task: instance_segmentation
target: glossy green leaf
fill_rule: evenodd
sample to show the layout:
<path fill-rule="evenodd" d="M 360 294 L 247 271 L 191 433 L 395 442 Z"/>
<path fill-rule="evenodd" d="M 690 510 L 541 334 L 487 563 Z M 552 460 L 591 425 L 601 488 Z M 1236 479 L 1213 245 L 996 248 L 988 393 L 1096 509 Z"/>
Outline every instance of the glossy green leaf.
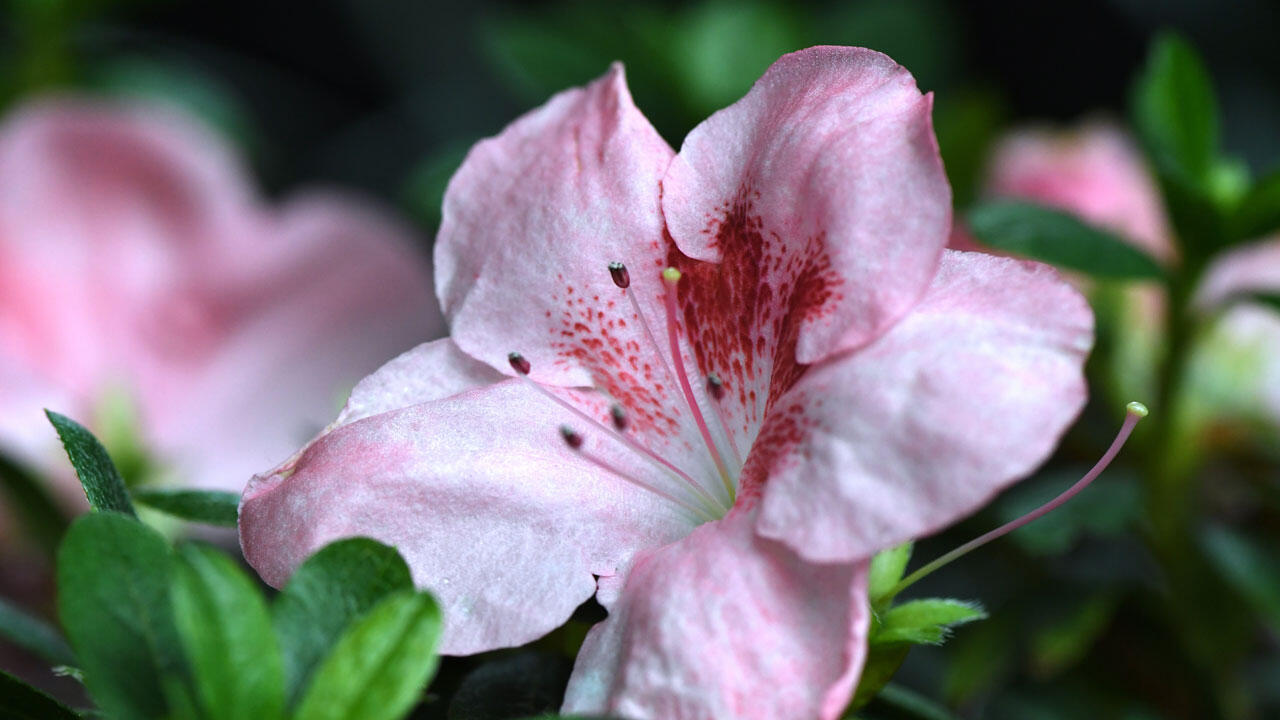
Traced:
<path fill-rule="evenodd" d="M 265 720 L 282 717 L 284 706 L 284 679 L 281 655 L 265 601 L 252 580 L 226 555 L 210 547 L 190 543 L 180 548 L 172 586 L 173 611 L 180 638 L 194 674 L 197 696 L 207 718 L 258 718 Z"/>
<path fill-rule="evenodd" d="M 441 615 L 435 600 L 429 594 L 405 591 L 387 597 L 345 632 L 328 656 L 319 666 L 295 714 L 295 720 L 393 720 L 404 717 L 411 711 L 436 668 L 438 660 L 435 650 L 441 631 Z"/>
<path fill-rule="evenodd" d="M 46 410 L 46 415 L 55 428 L 84 489 L 90 505 L 96 511 L 109 510 L 136 517 L 123 480 L 105 449 L 89 430 L 73 420 L 55 412 Z"/>
<path fill-rule="evenodd" d="M 237 523 L 237 512 L 240 496 L 236 493 L 220 491 L 153 489 L 138 489 L 132 492 L 132 498 L 138 503 L 185 520 L 207 524 L 228 527 L 235 527 Z"/>
<path fill-rule="evenodd" d="M 80 715 L 42 691 L 1 670 L 0 671 L 0 720 L 72 720 L 80 717 Z"/>
<path fill-rule="evenodd" d="M 334 542 L 315 553 L 296 570 L 276 601 L 273 611 L 273 622 L 282 644 L 286 685 L 291 700 L 297 699 L 314 669 L 353 622 L 363 616 L 381 600 L 393 592 L 413 590 L 413 584 L 408 566 L 394 549 L 367 538 L 352 538 Z"/>
<path fill-rule="evenodd" d="M 908 542 L 894 548 L 877 553 L 873 558 L 870 564 L 868 580 L 868 594 L 873 607 L 878 606 L 886 599 L 886 595 L 893 589 L 902 578 L 912 553 L 913 543 Z"/>
<path fill-rule="evenodd" d="M 876 644 L 905 643 L 918 644 L 941 644 L 950 633 L 951 628 L 988 617 L 985 612 L 978 604 L 952 599 L 931 598 L 909 601 L 891 608 L 881 616 L 880 626 L 873 634 L 869 642 Z"/>
<path fill-rule="evenodd" d="M 990 247 L 1052 264 L 1062 269 L 1080 272 L 1099 278 L 1128 279 L 1160 279 L 1164 273 L 1154 259 L 1110 232 L 1089 225 L 1070 214 L 1027 202 L 1004 200 L 977 206 L 966 215 L 969 229 L 982 243 Z"/>
<path fill-rule="evenodd" d="M 1210 78 L 1197 52 L 1185 41 L 1173 34 L 1164 34 L 1153 43 L 1144 69 L 1134 90 L 1134 119 L 1140 136 L 1159 171 L 1176 177 L 1195 186 L 1206 186 L 1217 160 L 1219 141 L 1218 111 Z"/>
<path fill-rule="evenodd" d="M 42 658 L 53 665 L 75 665 L 75 658 L 70 648 L 57 630 L 43 621 L 25 612 L 0 596 L 0 637 L 5 639 Z"/>
<path fill-rule="evenodd" d="M 173 550 L 159 533 L 131 518 L 111 511 L 82 516 L 71 526 L 59 551 L 57 574 L 60 619 L 75 652 L 89 693 L 107 716 L 121 719 L 162 717 L 166 710 L 164 686 L 167 679 L 182 672 L 181 649 L 174 624 L 169 588 L 174 562 Z"/>

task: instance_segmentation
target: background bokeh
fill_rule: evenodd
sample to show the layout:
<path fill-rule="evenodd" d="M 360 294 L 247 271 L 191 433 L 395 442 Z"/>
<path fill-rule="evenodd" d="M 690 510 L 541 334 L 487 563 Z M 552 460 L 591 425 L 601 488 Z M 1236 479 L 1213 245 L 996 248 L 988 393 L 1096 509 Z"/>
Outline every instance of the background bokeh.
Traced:
<path fill-rule="evenodd" d="M 673 146 L 706 115 L 733 101 L 782 53 L 815 44 L 862 45 L 886 52 L 913 72 L 923 88 L 936 92 L 935 126 L 960 208 L 978 198 L 987 150 L 1003 131 L 1015 125 L 1126 117 L 1128 93 L 1154 32 L 1175 28 L 1203 53 L 1219 95 L 1226 151 L 1260 175 L 1280 164 L 1280 4 L 1263 0 L 1084 0 L 1067 3 L 1002 1 L 870 0 L 844 2 L 436 2 L 432 0 L 314 0 L 307 2 L 104 0 L 9 0 L 0 19 L 0 110 L 6 112 L 41 94 L 67 92 L 147 98 L 177 105 L 208 123 L 237 146 L 270 196 L 317 184 L 355 188 L 397 208 L 418 227 L 427 254 L 445 184 L 470 145 L 562 88 L 583 83 L 622 59 L 637 103 Z M 945 647 L 913 649 L 896 682 L 966 718 L 1123 718 L 1280 717 L 1280 492 L 1279 437 L 1266 442 L 1211 459 L 1198 486 L 1196 540 L 1213 564 L 1205 601 L 1172 612 L 1164 571 L 1142 542 L 1141 463 L 1159 455 L 1159 447 L 1132 454 L 1064 511 L 935 575 L 913 592 L 981 600 L 992 619 L 962 628 Z M 1109 441 L 1116 413 L 1094 403 L 1049 467 L 952 532 L 920 543 L 916 558 L 926 559 L 1047 499 L 1083 472 Z M 571 632 L 539 646 L 543 656 L 501 656 L 529 693 L 564 682 L 567 657 L 542 661 L 576 636 Z M 444 667 L 436 692 L 452 695 L 477 660 Z M 867 717 L 929 717 L 935 706 L 908 711 L 900 705 L 869 708 Z M 1183 634 L 1222 639 L 1221 653 L 1189 652 Z"/>

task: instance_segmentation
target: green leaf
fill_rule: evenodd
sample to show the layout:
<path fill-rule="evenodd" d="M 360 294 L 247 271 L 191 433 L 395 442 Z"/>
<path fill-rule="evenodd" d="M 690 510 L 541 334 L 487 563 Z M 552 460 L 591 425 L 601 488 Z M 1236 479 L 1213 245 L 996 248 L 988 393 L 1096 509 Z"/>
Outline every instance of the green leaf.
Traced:
<path fill-rule="evenodd" d="M 870 645 L 861 676 L 854 696 L 846 712 L 846 718 L 852 712 L 865 706 L 873 700 L 876 696 L 891 680 L 905 660 L 912 646 L 906 642 L 887 645 Z"/>
<path fill-rule="evenodd" d="M 874 644 L 904 643 L 919 644 L 941 644 L 949 634 L 951 628 L 987 617 L 985 611 L 975 603 L 949 599 L 934 598 L 910 601 L 894 607 L 882 615 L 880 627 L 873 633 L 870 642 Z"/>
<path fill-rule="evenodd" d="M 237 493 L 218 491 L 151 489 L 137 489 L 132 494 L 133 499 L 139 503 L 173 516 L 190 521 L 226 527 L 235 527 L 237 523 L 237 510 L 240 498 Z"/>
<path fill-rule="evenodd" d="M 1140 136 L 1158 170 L 1194 186 L 1206 188 L 1217 159 L 1219 144 L 1218 112 L 1210 77 L 1195 49 L 1175 34 L 1164 34 L 1155 40 L 1134 92 L 1134 119 Z"/>
<path fill-rule="evenodd" d="M 1026 202 L 1005 200 L 977 206 L 967 214 L 967 221 L 973 234 L 987 246 L 1053 264 L 1063 269 L 1077 271 L 1101 278 L 1132 279 L 1161 279 L 1164 273 L 1155 260 L 1110 232 L 1089 225 L 1067 213 Z"/>
<path fill-rule="evenodd" d="M 284 710 L 284 675 L 281 655 L 265 601 L 254 583 L 228 556 L 210 547 L 190 543 L 181 547 L 171 589 L 175 621 L 189 662 L 194 672 L 197 695 L 207 718 L 281 718 Z"/>
<path fill-rule="evenodd" d="M 1229 225 L 1231 235 L 1234 240 L 1249 240 L 1264 237 L 1280 229 L 1280 170 L 1257 182 L 1246 194 L 1230 217 Z"/>
<path fill-rule="evenodd" d="M 55 428 L 84 489 L 91 507 L 98 511 L 110 510 L 137 518 L 123 480 L 106 451 L 90 431 L 78 423 L 58 413 L 46 409 L 46 415 Z"/>
<path fill-rule="evenodd" d="M 1166 206 L 1186 252 L 1201 261 L 1217 251 L 1224 243 L 1222 207 L 1232 198 L 1220 197 L 1226 186 L 1221 179 L 1230 174 L 1229 165 L 1219 158 L 1219 130 L 1218 111 L 1209 75 L 1194 49 L 1176 35 L 1164 34 L 1155 41 L 1133 91 L 1132 112 L 1135 127 L 1160 181 Z"/>
<path fill-rule="evenodd" d="M 151 528 L 113 511 L 82 516 L 71 526 L 59 551 L 57 572 L 60 619 L 78 659 L 88 691 L 106 716 L 122 719 L 160 717 L 166 712 L 164 685 L 171 676 L 181 673 L 181 652 L 170 603 L 169 588 L 174 562 L 173 552 L 163 537 Z"/>
<path fill-rule="evenodd" d="M 52 665 L 74 665 L 76 661 L 70 648 L 57 630 L 41 620 L 28 614 L 0 596 L 0 636 L 44 659 Z"/>
<path fill-rule="evenodd" d="M 887 599 L 886 595 L 893 589 L 902 578 L 912 553 L 913 543 L 908 542 L 894 548 L 877 553 L 872 559 L 869 570 L 868 587 L 868 595 L 873 606 L 878 606 Z"/>
<path fill-rule="evenodd" d="M 21 524 L 24 536 L 31 538 L 51 557 L 55 554 L 58 545 L 69 523 L 66 517 L 48 492 L 47 485 L 26 469 L 0 454 L 0 490 L 17 521 Z"/>
<path fill-rule="evenodd" d="M 0 670 L 0 720 L 72 720 L 80 717 L 78 713 L 67 707 L 42 691 L 26 683 L 4 671 Z"/>
<path fill-rule="evenodd" d="M 390 595 L 346 631 L 328 657 L 321 663 L 295 715 L 295 720 L 392 720 L 406 716 L 419 699 L 422 690 L 434 672 L 438 661 L 435 651 L 441 628 L 440 610 L 429 594 L 405 591 Z"/>
<path fill-rule="evenodd" d="M 408 566 L 394 549 L 367 538 L 352 538 L 334 542 L 315 553 L 296 570 L 276 601 L 273 611 L 273 622 L 284 652 L 284 666 L 286 685 L 291 703 L 297 700 L 314 669 L 353 622 L 363 616 L 381 600 L 393 592 L 413 590 L 413 584 Z"/>

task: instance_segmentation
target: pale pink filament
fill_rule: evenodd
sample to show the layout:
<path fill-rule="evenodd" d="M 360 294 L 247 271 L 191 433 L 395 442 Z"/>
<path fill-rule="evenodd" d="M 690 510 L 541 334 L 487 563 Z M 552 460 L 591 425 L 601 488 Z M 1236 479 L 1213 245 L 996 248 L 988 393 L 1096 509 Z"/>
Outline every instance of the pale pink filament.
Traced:
<path fill-rule="evenodd" d="M 684 367 L 678 339 L 676 303 L 677 284 L 680 276 L 678 270 L 669 267 L 663 274 L 663 280 L 666 286 L 665 302 L 668 324 L 668 340 L 674 366 L 680 385 L 699 431 L 714 461 L 731 503 L 735 497 L 735 491 L 729 473 L 700 410 Z"/>
<path fill-rule="evenodd" d="M 1138 403 L 1130 403 L 1123 425 L 1111 445 L 1091 470 L 1072 486 L 1052 500 L 1031 512 L 956 548 L 920 568 L 900 581 L 886 596 L 891 598 L 917 581 L 943 566 L 990 542 L 1024 526 L 1036 520 L 1063 505 L 1084 489 L 1105 470 L 1119 452 L 1137 424 L 1147 413 L 1146 407 Z"/>

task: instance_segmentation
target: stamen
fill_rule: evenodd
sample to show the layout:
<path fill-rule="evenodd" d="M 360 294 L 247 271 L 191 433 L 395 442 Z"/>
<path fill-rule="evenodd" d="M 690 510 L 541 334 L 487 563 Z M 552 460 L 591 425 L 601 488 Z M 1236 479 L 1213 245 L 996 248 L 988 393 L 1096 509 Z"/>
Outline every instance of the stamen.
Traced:
<path fill-rule="evenodd" d="M 661 489 L 644 482 L 619 469 L 604 459 L 582 449 L 584 442 L 584 437 L 568 426 L 561 426 L 560 431 L 567 445 L 587 461 L 629 483 L 641 489 L 652 493 L 668 501 L 678 505 L 694 513 L 705 521 L 712 521 L 716 518 L 705 509 L 691 504 Z"/>
<path fill-rule="evenodd" d="M 620 288 L 624 290 L 633 311 L 645 333 L 647 338 L 661 360 L 670 382 L 676 383 L 676 377 L 666 359 L 646 318 L 640 307 L 634 291 L 630 287 L 630 277 L 626 266 L 620 262 L 611 262 L 608 267 L 609 271 L 614 283 Z"/>
<path fill-rule="evenodd" d="M 729 425 L 725 418 L 724 410 L 720 402 L 725 396 L 727 391 L 723 382 L 716 373 L 709 373 L 706 379 L 707 391 L 714 401 L 712 404 L 721 429 L 726 437 L 733 452 L 737 467 L 741 468 L 744 462 L 743 456 L 736 443 L 733 434 L 729 432 Z"/>
<path fill-rule="evenodd" d="M 682 360 L 682 356 L 678 340 L 676 302 L 677 285 L 681 277 L 680 271 L 673 267 L 668 267 L 661 274 L 666 287 L 665 302 L 667 316 L 668 338 L 672 359 L 680 385 L 697 426 L 718 470 L 731 503 L 735 501 L 736 493 L 725 463 L 712 437 L 694 396 Z"/>
<path fill-rule="evenodd" d="M 610 408 L 610 413 L 615 429 L 621 432 L 627 428 L 628 424 L 628 419 L 624 408 L 619 404 L 614 403 Z"/>
<path fill-rule="evenodd" d="M 726 393 L 724 385 L 721 379 L 714 373 L 709 373 L 706 378 L 707 389 L 710 395 L 717 401 L 722 400 Z"/>
<path fill-rule="evenodd" d="M 523 376 L 527 376 L 531 371 L 531 363 L 518 352 L 512 352 L 508 354 L 508 359 L 511 366 L 516 372 Z"/>
<path fill-rule="evenodd" d="M 1031 512 L 960 546 L 932 561 L 901 580 L 885 597 L 892 598 L 915 582 L 936 570 L 978 548 L 1034 521 L 1063 505 L 1084 489 L 1105 470 L 1119 452 L 1139 421 L 1148 415 L 1147 406 L 1135 401 L 1126 406 L 1126 417 L 1114 441 L 1094 467 L 1072 486 L 1052 500 Z"/>
<path fill-rule="evenodd" d="M 708 502 L 711 507 L 720 507 L 720 503 L 692 477 L 667 460 L 630 437 L 606 426 L 540 385 L 527 376 L 527 370 L 531 369 L 531 364 L 519 352 L 511 352 L 508 357 L 519 359 L 521 367 L 527 368 L 519 377 L 533 389 L 590 425 L 598 427 L 646 459 L 658 465 L 661 470 L 670 472 L 690 486 L 701 501 Z M 517 365 L 516 360 L 512 359 L 513 368 Z"/>
<path fill-rule="evenodd" d="M 621 262 L 610 262 L 608 268 L 611 275 L 612 279 L 616 286 L 622 289 L 627 289 L 630 285 L 630 280 L 629 273 L 625 265 Z"/>
<path fill-rule="evenodd" d="M 581 448 L 584 442 L 583 437 L 567 425 L 561 425 L 560 430 L 561 436 L 569 447 L 576 450 Z"/>

